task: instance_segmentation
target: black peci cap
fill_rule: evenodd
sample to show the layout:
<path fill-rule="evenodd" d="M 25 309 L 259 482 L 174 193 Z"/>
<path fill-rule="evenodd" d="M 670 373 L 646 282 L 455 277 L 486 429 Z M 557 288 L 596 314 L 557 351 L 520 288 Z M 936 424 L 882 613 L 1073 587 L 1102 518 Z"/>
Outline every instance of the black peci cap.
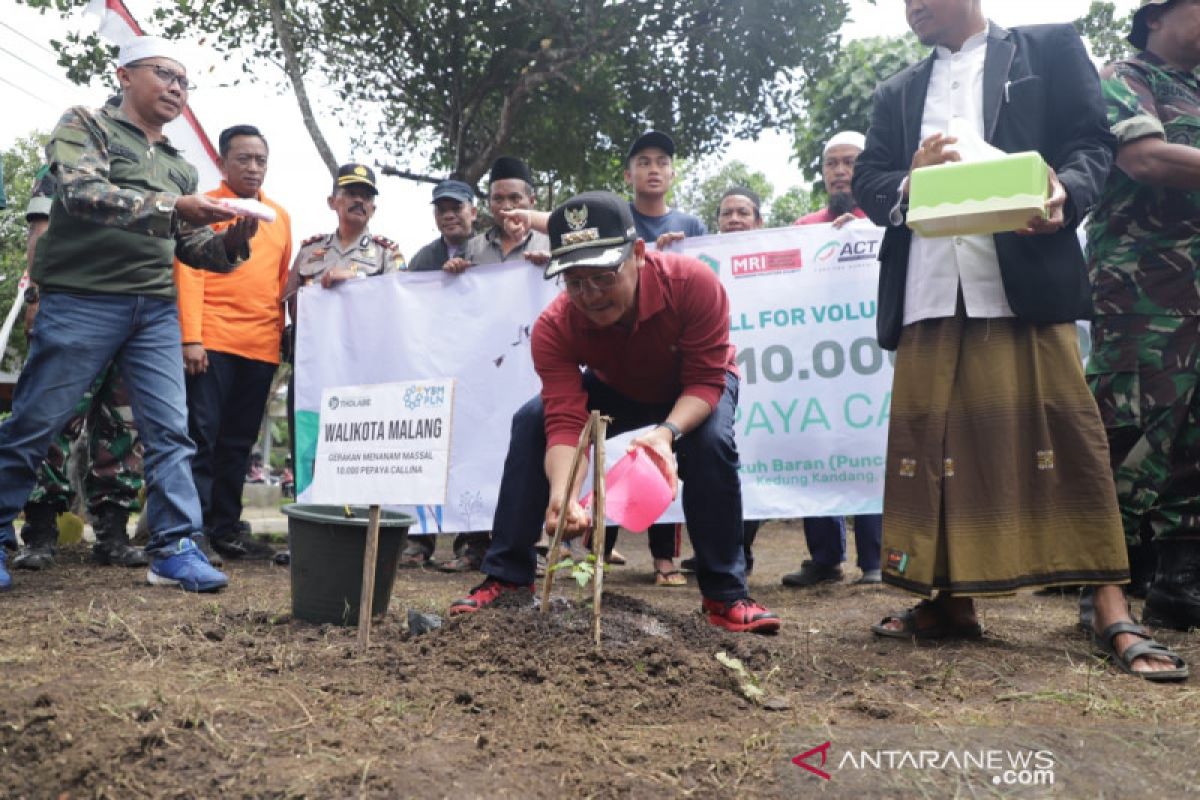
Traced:
<path fill-rule="evenodd" d="M 549 279 L 568 269 L 580 267 L 608 270 L 617 269 L 624 263 L 638 238 L 628 201 L 610 192 L 602 191 L 591 191 L 573 197 L 552 212 L 548 222 L 548 232 L 552 251 L 550 261 L 545 271 L 545 278 Z"/>
<path fill-rule="evenodd" d="M 524 181 L 528 184 L 533 185 L 532 174 L 527 164 L 518 158 L 507 156 L 501 156 L 494 161 L 489 176 L 489 184 L 499 180 L 510 179 L 519 179 Z"/>

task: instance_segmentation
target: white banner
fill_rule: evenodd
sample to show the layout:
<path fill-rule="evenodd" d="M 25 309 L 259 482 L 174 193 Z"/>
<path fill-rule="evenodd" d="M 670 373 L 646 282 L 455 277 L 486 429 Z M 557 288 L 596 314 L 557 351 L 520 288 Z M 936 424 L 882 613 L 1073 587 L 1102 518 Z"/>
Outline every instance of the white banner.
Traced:
<path fill-rule="evenodd" d="M 743 497 L 747 518 L 797 517 L 880 512 L 892 374 L 891 356 L 878 347 L 875 331 L 878 250 L 883 231 L 862 220 L 835 231 L 830 224 L 743 232 L 683 241 L 681 250 L 702 260 L 719 273 L 731 301 L 731 338 L 737 349 L 741 383 L 736 433 L 742 466 Z"/>
<path fill-rule="evenodd" d="M 454 410 L 455 428 L 450 451 L 450 475 L 445 505 L 416 506 L 413 510 L 422 532 L 488 530 L 491 524 L 513 413 L 539 391 L 540 383 L 532 366 L 528 335 L 534 320 L 557 291 L 553 283 L 543 280 L 541 269 L 524 262 L 475 267 L 456 277 L 439 272 L 398 273 L 350 281 L 330 291 L 314 286 L 300 290 L 296 350 L 296 408 L 297 483 L 301 501 L 312 502 L 307 492 L 316 448 L 323 387 L 455 377 Z"/>
<path fill-rule="evenodd" d="M 684 240 L 683 251 L 701 259 L 720 274 L 731 300 L 731 332 L 742 377 L 736 433 L 743 466 L 743 493 L 747 519 L 880 512 L 892 366 L 874 340 L 877 247 L 883 232 L 865 223 L 854 223 L 838 232 L 827 225 L 766 230 Z M 297 484 L 305 501 L 317 442 L 317 421 L 324 387 L 456 377 L 454 425 L 447 504 L 415 508 L 422 532 L 486 530 L 491 524 L 513 413 L 540 390 L 529 349 L 529 328 L 557 290 L 536 267 L 524 263 L 476 267 L 457 277 L 434 273 L 403 273 L 354 281 L 330 291 L 312 287 L 301 290 L 296 361 Z M 623 448 L 614 441 L 609 450 L 614 461 Z M 665 519 L 680 519 L 677 504 Z"/>
<path fill-rule="evenodd" d="M 322 396 L 313 480 L 308 496 L 314 503 L 372 505 L 395 504 L 444 504 L 448 473 L 454 380 L 442 380 L 325 388 Z"/>

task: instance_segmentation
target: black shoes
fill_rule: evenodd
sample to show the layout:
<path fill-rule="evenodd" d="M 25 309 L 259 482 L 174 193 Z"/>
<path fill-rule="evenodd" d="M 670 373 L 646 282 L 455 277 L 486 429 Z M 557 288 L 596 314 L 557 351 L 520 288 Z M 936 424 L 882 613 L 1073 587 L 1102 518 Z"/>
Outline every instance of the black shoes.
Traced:
<path fill-rule="evenodd" d="M 25 524 L 22 528 L 20 536 L 22 545 L 10 563 L 13 568 L 29 570 L 42 570 L 53 566 L 59 533 L 57 525 L 57 512 L 53 506 L 43 503 L 30 503 L 25 508 Z"/>
<path fill-rule="evenodd" d="M 781 581 L 782 585 L 797 588 L 807 588 L 826 583 L 840 583 L 843 579 L 843 572 L 840 565 L 830 566 L 820 565 L 810 560 L 804 560 L 799 571 L 783 575 Z"/>
<path fill-rule="evenodd" d="M 149 560 L 142 548 L 132 546 L 127 531 L 128 511 L 118 506 L 105 504 L 100 510 L 93 527 L 96 539 L 92 549 L 92 559 L 96 564 L 130 567 L 148 566 Z"/>
<path fill-rule="evenodd" d="M 1158 540 L 1154 543 L 1158 551 L 1158 564 L 1153 581 L 1147 595 L 1142 621 L 1148 625 L 1186 631 L 1192 628 L 1200 628 L 1200 541 L 1186 540 Z"/>
<path fill-rule="evenodd" d="M 249 523 L 243 521 L 238 523 L 237 527 L 233 533 L 219 536 L 211 535 L 210 543 L 213 550 L 220 555 L 232 560 L 266 560 L 273 559 L 275 555 L 275 549 L 268 544 L 254 538 Z"/>

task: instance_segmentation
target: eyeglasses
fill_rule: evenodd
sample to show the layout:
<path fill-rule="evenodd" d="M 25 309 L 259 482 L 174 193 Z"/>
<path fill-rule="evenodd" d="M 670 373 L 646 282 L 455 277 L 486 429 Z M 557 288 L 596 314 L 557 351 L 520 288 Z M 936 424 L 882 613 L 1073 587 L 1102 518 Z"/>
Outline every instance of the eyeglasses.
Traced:
<path fill-rule="evenodd" d="M 613 288 L 618 280 L 619 270 L 602 272 L 596 275 L 585 277 L 567 277 L 560 275 L 557 279 L 557 285 L 567 291 L 571 295 L 580 295 L 589 290 L 596 292 L 604 292 Z"/>
<path fill-rule="evenodd" d="M 144 68 L 152 69 L 156 77 L 168 87 L 177 83 L 183 91 L 190 91 L 196 88 L 195 84 L 191 83 L 185 74 L 179 73 L 161 66 L 152 64 L 134 64 L 126 66 L 127 69 Z"/>

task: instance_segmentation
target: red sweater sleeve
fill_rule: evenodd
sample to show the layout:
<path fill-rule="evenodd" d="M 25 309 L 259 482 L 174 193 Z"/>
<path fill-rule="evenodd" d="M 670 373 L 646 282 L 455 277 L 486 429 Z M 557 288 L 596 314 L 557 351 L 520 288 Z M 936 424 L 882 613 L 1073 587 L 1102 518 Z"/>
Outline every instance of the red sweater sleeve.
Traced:
<path fill-rule="evenodd" d="M 680 284 L 677 299 L 680 317 L 684 321 L 679 346 L 682 357 L 680 380 L 683 388 L 682 395 L 697 397 L 715 408 L 725 388 L 730 359 L 729 320 L 729 303 L 727 295 L 716 274 L 708 269 L 690 271 L 688 279 Z"/>
<path fill-rule="evenodd" d="M 541 396 L 544 406 L 547 448 L 564 444 L 574 447 L 587 420 L 587 398 L 582 383 L 582 375 L 579 364 L 571 351 L 571 337 L 566 328 L 567 323 L 561 313 L 564 298 L 560 295 L 538 319 L 531 334 L 531 348 L 535 368 L 542 382 Z"/>

